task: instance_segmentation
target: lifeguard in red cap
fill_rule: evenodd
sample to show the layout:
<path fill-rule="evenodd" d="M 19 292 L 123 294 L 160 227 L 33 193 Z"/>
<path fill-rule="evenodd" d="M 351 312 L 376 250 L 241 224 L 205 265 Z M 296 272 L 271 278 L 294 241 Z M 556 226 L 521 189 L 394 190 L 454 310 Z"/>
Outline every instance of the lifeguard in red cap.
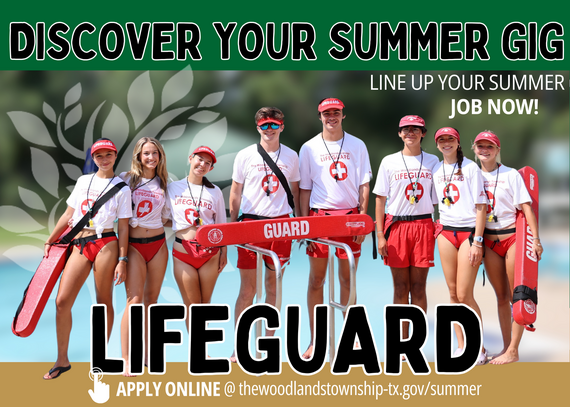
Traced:
<path fill-rule="evenodd" d="M 283 218 L 290 217 L 295 207 L 299 207 L 298 199 L 299 191 L 299 161 L 297 153 L 280 142 L 280 135 L 284 129 L 284 114 L 276 107 L 262 107 L 255 115 L 256 128 L 260 136 L 260 143 L 252 145 L 237 153 L 234 163 L 229 205 L 231 222 L 262 219 Z M 241 279 L 240 291 L 235 306 L 235 319 L 236 323 L 242 312 L 252 304 L 256 291 L 256 275 L 257 253 L 238 247 L 238 267 Z M 272 250 L 277 254 L 283 268 L 289 262 L 291 250 L 291 240 L 251 244 Z M 275 289 L 275 272 L 272 259 L 264 255 L 266 269 L 265 274 L 266 303 L 275 305 L 276 294 Z M 274 331 L 267 331 L 266 335 L 273 335 Z M 235 358 L 232 354 L 231 361 L 236 362 Z"/>
<path fill-rule="evenodd" d="M 398 134 L 404 145 L 403 149 L 396 153 L 386 156 L 381 162 L 375 186 L 373 191 L 376 195 L 376 216 L 379 253 L 383 256 L 384 264 L 390 267 L 394 285 L 394 304 L 415 304 L 427 312 L 426 282 L 429 268 L 434 266 L 434 249 L 435 243 L 432 213 L 437 202 L 432 180 L 432 170 L 439 161 L 435 155 L 422 152 L 421 143 L 427 131 L 424 119 L 417 115 L 406 115 L 400 120 Z M 404 322 L 403 339 L 408 338 L 408 324 Z"/>
<path fill-rule="evenodd" d="M 469 306 L 482 318 L 480 309 L 474 297 L 474 288 L 477 275 L 484 251 L 483 246 L 483 232 L 485 224 L 487 201 L 480 169 L 475 163 L 464 156 L 460 144 L 460 135 L 456 128 L 444 127 L 435 132 L 435 140 L 438 150 L 443 154 L 443 160 L 433 168 L 433 178 L 439 204 L 439 223 L 436 229 L 437 242 L 443 271 L 449 291 L 451 303 L 461 303 Z M 455 351 L 455 355 L 461 355 L 465 347 L 465 340 L 461 327 L 455 325 L 458 347 Z M 478 365 L 487 364 L 487 350 L 483 347 L 477 360 Z"/>
<path fill-rule="evenodd" d="M 486 216 L 487 216 L 484 232 L 484 243 L 487 248 L 484 259 L 485 269 L 497 296 L 499 321 L 503 339 L 503 350 L 489 362 L 493 364 L 506 364 L 515 362 L 519 360 L 518 348 L 525 328 L 512 320 L 511 307 L 514 285 L 516 242 L 516 210 L 522 210 L 532 234 L 532 252 L 539 261 L 543 252 L 543 248 L 540 242 L 537 218 L 531 206 L 532 201 L 523 179 L 518 171 L 501 164 L 500 155 L 501 143 L 496 134 L 488 130 L 478 134 L 474 141 L 473 148 L 477 158 L 481 163 L 481 167 L 485 190 L 489 200 Z"/>
<path fill-rule="evenodd" d="M 372 176 L 368 151 L 364 143 L 359 139 L 345 132 L 342 125 L 345 115 L 343 102 L 336 98 L 325 98 L 318 104 L 318 117 L 322 124 L 322 132 L 305 143 L 300 150 L 301 188 L 300 196 L 301 216 L 322 216 L 338 214 L 366 214 L 369 200 L 369 182 Z M 323 303 L 323 287 L 326 275 L 328 262 L 328 246 L 310 242 L 307 247 L 310 263 L 310 272 L 308 285 L 307 298 L 311 335 L 311 342 L 303 357 L 307 359 L 312 357 L 313 349 L 314 316 L 313 312 L 315 305 Z M 336 248 L 336 255 L 339 260 L 340 299 L 343 304 L 348 301 L 350 290 L 350 271 L 346 251 Z M 361 253 L 361 244 L 366 236 L 343 237 L 330 239 L 348 244 L 352 250 L 357 264 Z"/>
<path fill-rule="evenodd" d="M 190 169 L 187 177 L 169 184 L 166 211 L 172 222 L 172 228 L 175 233 L 175 241 L 172 248 L 174 276 L 186 307 L 192 304 L 209 303 L 219 275 L 227 263 L 227 247 L 204 247 L 199 245 L 195 238 L 198 228 L 203 225 L 225 223 L 227 218 L 224 199 L 220 188 L 213 184 L 205 176 L 212 170 L 217 160 L 215 153 L 212 149 L 206 146 L 200 146 L 193 151 L 189 158 Z M 188 317 L 186 323 L 188 328 Z"/>
<path fill-rule="evenodd" d="M 165 212 L 166 191 L 168 182 L 168 174 L 166 166 L 166 157 L 162 146 L 158 140 L 148 137 L 142 137 L 136 143 L 133 151 L 130 171 L 118 175 L 129 185 L 131 192 L 133 215 L 129 222 L 129 241 L 127 273 L 125 284 L 127 303 L 121 322 L 121 343 L 122 357 L 128 363 L 124 376 L 130 376 L 129 349 L 129 305 L 144 303 L 146 316 L 149 305 L 157 303 L 167 266 L 168 253 L 163 223 Z"/>
<path fill-rule="evenodd" d="M 112 141 L 107 139 L 99 139 L 91 147 L 92 158 L 99 170 L 95 173 L 79 177 L 73 190 L 66 202 L 68 206 L 66 211 L 60 218 L 45 244 L 44 254 L 48 258 L 50 247 L 69 225 L 76 226 L 87 214 L 89 221 L 70 243 L 73 248 L 61 277 L 56 302 L 56 318 L 58 353 L 54 366 L 43 378 L 47 380 L 55 379 L 72 368 L 67 355 L 72 324 L 72 307 L 79 292 L 93 267 L 97 303 L 106 305 L 106 318 L 108 326 L 108 339 L 110 336 L 114 318 L 113 295 L 113 282 L 117 285 L 125 281 L 127 275 L 129 223 L 132 214 L 130 189 L 126 185 L 117 192 L 95 213 L 92 209 L 96 201 L 123 180 L 114 175 L 114 166 L 117 156 L 117 149 Z M 118 219 L 118 240 L 114 230 L 114 221 Z"/>

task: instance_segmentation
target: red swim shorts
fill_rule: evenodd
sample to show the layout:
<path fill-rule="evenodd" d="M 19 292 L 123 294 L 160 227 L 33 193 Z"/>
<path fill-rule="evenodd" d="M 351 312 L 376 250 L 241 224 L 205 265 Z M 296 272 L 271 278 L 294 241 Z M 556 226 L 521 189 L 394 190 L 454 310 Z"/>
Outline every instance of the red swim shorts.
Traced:
<path fill-rule="evenodd" d="M 434 225 L 432 218 L 409 221 L 398 221 L 392 224 L 387 245 L 388 254 L 384 259 L 384 264 L 396 268 L 406 268 L 411 266 L 422 268 L 434 267 L 434 250 L 435 246 Z"/>

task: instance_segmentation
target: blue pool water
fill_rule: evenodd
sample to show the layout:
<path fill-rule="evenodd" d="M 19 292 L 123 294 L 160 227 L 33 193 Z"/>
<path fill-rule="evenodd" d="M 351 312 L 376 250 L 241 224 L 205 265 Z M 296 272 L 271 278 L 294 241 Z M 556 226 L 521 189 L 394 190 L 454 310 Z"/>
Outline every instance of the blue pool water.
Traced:
<path fill-rule="evenodd" d="M 0 289 L 2 293 L 0 297 L 0 344 L 0 362 L 50 362 L 56 359 L 55 307 L 56 286 L 34 333 L 25 339 L 14 336 L 10 328 L 14 314 L 32 274 L 5 258 L 0 264 Z M 384 329 L 383 314 L 385 305 L 392 302 L 392 280 L 389 268 L 383 265 L 381 260 L 372 260 L 372 242 L 368 237 L 363 246 L 363 252 L 357 275 L 357 302 L 366 306 L 370 324 L 377 345 L 381 360 L 383 360 Z M 233 334 L 233 310 L 240 283 L 239 273 L 235 266 L 237 259 L 237 250 L 231 246 L 228 255 L 229 264 L 219 278 L 213 294 L 212 303 L 230 305 L 230 321 L 222 323 L 211 323 L 209 328 L 222 328 L 225 333 L 225 342 L 208 345 L 208 354 L 213 357 L 227 357 L 232 354 L 234 341 Z M 306 306 L 306 291 L 309 265 L 307 256 L 295 243 L 290 266 L 286 268 L 283 281 L 283 311 L 287 304 L 298 304 L 302 307 L 301 324 L 301 353 L 310 341 Z M 90 355 L 90 308 L 95 296 L 92 275 L 79 293 L 73 309 L 73 327 L 70 340 L 69 356 L 71 361 L 88 362 Z M 541 276 L 559 280 L 561 284 L 568 284 L 569 257 L 568 244 L 545 244 L 545 256 L 540 264 Z M 124 285 L 115 287 L 114 299 L 115 319 L 112 335 L 108 347 L 108 357 L 120 357 L 120 320 L 125 307 L 125 296 Z M 166 328 L 183 331 L 183 344 L 179 346 L 167 346 L 166 361 L 188 362 L 188 336 L 183 322 L 168 322 Z M 172 273 L 172 263 L 171 258 L 159 299 L 160 303 L 183 303 Z M 447 302 L 445 298 L 428 298 L 429 304 L 428 315 L 430 332 L 424 352 L 429 361 L 433 361 L 433 309 L 436 304 Z M 429 272 L 428 285 L 445 285 L 436 249 L 436 266 Z M 336 338 L 338 342 L 342 327 L 342 315 L 336 311 Z M 282 338 L 283 354 L 285 360 L 284 322 L 282 319 L 282 328 L 275 333 Z M 488 338 L 489 333 L 485 331 L 485 344 L 501 338 Z M 482 284 L 481 267 L 477 284 Z M 329 295 L 325 290 L 325 299 Z"/>

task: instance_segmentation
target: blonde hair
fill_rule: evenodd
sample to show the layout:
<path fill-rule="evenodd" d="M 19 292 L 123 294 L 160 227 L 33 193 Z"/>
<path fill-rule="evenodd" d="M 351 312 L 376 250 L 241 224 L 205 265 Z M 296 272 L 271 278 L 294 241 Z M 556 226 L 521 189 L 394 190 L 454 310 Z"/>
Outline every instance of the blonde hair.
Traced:
<path fill-rule="evenodd" d="M 495 158 L 497 163 L 502 164 L 501 158 L 500 151 L 501 148 L 499 146 L 495 145 L 499 151 L 498 152 Z M 489 130 L 484 130 L 484 132 L 490 133 L 496 136 L 496 135 L 493 131 Z M 477 156 L 478 155 L 474 154 L 474 161 L 477 162 L 479 161 Z M 475 142 L 473 142 L 471 148 L 474 152 L 475 145 Z"/>
<path fill-rule="evenodd" d="M 155 170 L 155 174 L 160 178 L 160 185 L 163 192 L 166 191 L 168 181 L 168 173 L 166 167 L 166 158 L 163 147 L 159 141 L 154 138 L 148 137 L 143 137 L 138 140 L 133 150 L 131 166 L 131 170 L 127 173 L 130 177 L 130 188 L 133 189 L 140 183 L 143 173 L 142 163 L 140 157 L 143 147 L 147 143 L 152 143 L 157 149 L 159 153 L 159 161 Z"/>

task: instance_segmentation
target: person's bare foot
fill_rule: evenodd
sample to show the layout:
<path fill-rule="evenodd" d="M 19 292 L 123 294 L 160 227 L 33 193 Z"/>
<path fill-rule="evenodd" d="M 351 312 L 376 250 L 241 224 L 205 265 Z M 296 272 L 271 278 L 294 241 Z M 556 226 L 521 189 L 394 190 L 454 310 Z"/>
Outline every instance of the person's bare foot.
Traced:
<path fill-rule="evenodd" d="M 502 351 L 498 353 L 493 355 L 489 355 L 491 356 L 491 360 L 495 359 L 501 356 L 506 353 L 507 349 L 506 348 L 502 350 L 500 350 Z"/>
<path fill-rule="evenodd" d="M 308 347 L 306 351 L 303 353 L 302 358 L 305 359 L 311 359 L 313 355 L 313 344 L 311 343 Z"/>
<path fill-rule="evenodd" d="M 128 365 L 127 368 L 123 374 L 124 377 L 137 377 L 137 375 L 135 374 L 130 373 L 129 370 Z"/>
<path fill-rule="evenodd" d="M 492 359 L 489 363 L 496 365 L 500 365 L 512 363 L 516 362 L 519 360 L 518 351 L 516 350 L 507 350 L 506 352 L 501 355 L 497 357 Z"/>
<path fill-rule="evenodd" d="M 123 374 L 124 377 L 137 377 L 137 375 L 136 374 L 132 374 L 127 371 L 126 370 Z"/>

